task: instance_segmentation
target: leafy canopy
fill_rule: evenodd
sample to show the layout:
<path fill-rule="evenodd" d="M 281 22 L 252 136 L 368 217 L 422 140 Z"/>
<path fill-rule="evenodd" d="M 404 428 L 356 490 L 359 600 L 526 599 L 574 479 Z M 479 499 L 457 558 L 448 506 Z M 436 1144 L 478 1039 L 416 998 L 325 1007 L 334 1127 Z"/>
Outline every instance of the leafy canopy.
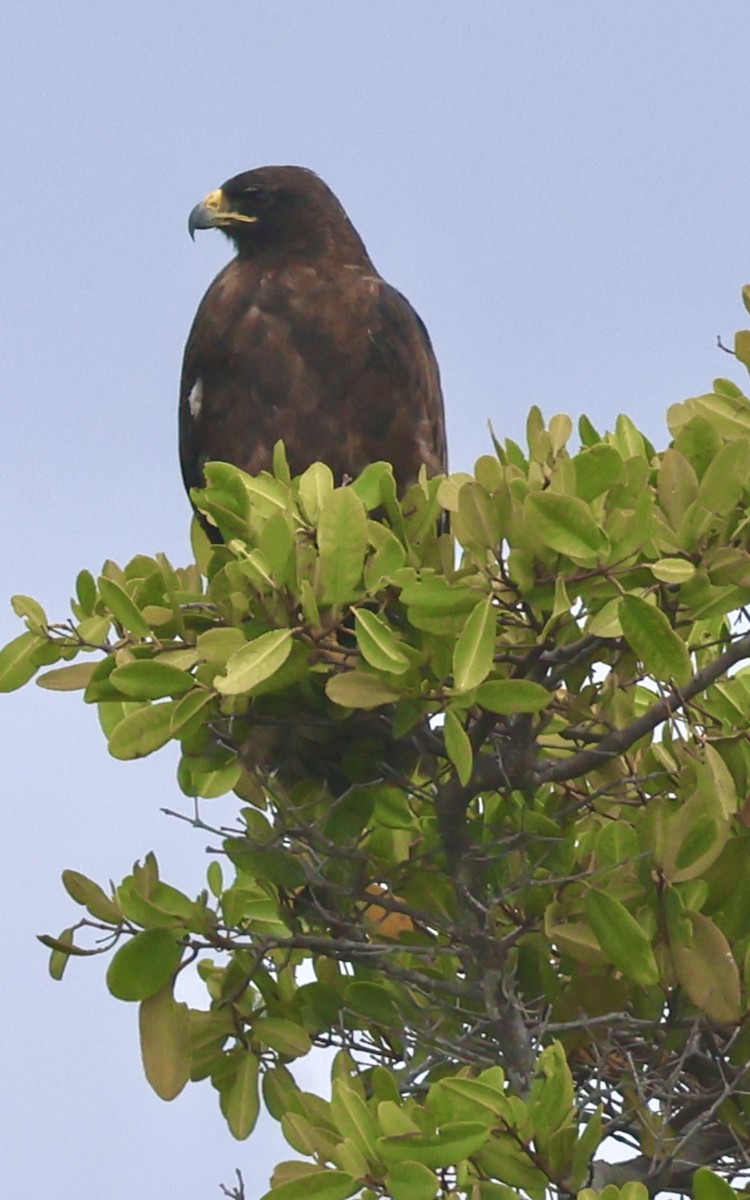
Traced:
<path fill-rule="evenodd" d="M 190 1081 L 211 1080 L 233 1137 L 248 1138 L 263 1102 L 300 1158 L 278 1165 L 268 1195 L 275 1200 L 461 1196 L 484 1200 L 561 1195 L 637 1200 L 666 1187 L 705 1200 L 726 1200 L 747 1163 L 750 958 L 749 838 L 750 720 L 750 402 L 733 382 L 717 379 L 713 391 L 669 409 L 670 445 L 658 453 L 626 416 L 603 436 L 583 417 L 575 452 L 570 418 L 529 413 L 527 452 L 508 440 L 477 461 L 474 473 L 421 482 L 398 502 L 390 466 L 377 462 L 346 488 L 320 463 L 292 480 L 279 445 L 272 474 L 251 478 L 227 464 L 212 463 L 196 503 L 224 536 L 218 547 L 194 526 L 195 565 L 175 570 L 162 554 L 79 574 L 70 620 L 55 625 L 29 596 L 12 600 L 27 629 L 0 652 L 0 688 L 11 691 L 35 676 L 46 690 L 79 690 L 97 712 L 112 755 L 128 761 L 180 742 L 179 787 L 197 803 L 192 821 L 220 843 L 201 886 L 188 896 L 163 880 L 151 853 L 112 891 L 69 869 L 62 882 L 84 916 L 47 944 L 56 979 L 72 956 L 110 955 L 106 984 L 117 999 L 137 1004 L 146 1079 L 161 1097 L 171 1100 Z M 316 1047 L 335 1047 L 330 1100 L 299 1090 L 293 1064 Z M 239 800 L 232 827 L 212 827 L 210 799 L 233 791 Z M 192 1008 L 178 998 L 182 973 L 198 972 L 206 1004 Z M 612 1165 L 601 1143 L 611 1134 L 631 1148 L 632 1162 Z M 750 334 L 742 332 L 735 351 L 747 363 Z"/>

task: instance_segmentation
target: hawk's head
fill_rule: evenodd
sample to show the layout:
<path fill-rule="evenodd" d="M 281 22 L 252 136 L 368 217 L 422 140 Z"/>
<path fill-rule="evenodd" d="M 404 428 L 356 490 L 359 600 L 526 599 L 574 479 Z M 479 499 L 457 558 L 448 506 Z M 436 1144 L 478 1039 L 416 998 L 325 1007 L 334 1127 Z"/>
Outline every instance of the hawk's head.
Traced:
<path fill-rule="evenodd" d="M 191 238 L 198 229 L 219 228 L 233 241 L 240 256 L 252 256 L 270 250 L 285 256 L 308 256 L 334 253 L 340 260 L 360 263 L 367 258 L 362 242 L 336 197 L 324 182 L 311 170 L 295 166 L 265 166 L 233 177 L 195 206 L 189 216 L 188 226 Z"/>

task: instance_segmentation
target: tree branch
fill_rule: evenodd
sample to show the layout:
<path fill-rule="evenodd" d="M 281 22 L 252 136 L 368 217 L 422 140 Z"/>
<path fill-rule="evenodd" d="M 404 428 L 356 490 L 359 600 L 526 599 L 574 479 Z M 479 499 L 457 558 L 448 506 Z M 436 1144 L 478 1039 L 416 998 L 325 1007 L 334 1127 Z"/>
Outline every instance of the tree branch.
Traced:
<path fill-rule="evenodd" d="M 750 634 L 746 634 L 710 664 L 697 672 L 683 689 L 675 690 L 630 724 L 604 737 L 596 748 L 584 750 L 564 761 L 551 761 L 541 764 L 534 773 L 536 786 L 548 783 L 557 783 L 577 778 L 599 767 L 608 760 L 625 752 L 636 742 L 688 703 L 691 699 L 714 683 L 732 666 L 750 656 Z"/>

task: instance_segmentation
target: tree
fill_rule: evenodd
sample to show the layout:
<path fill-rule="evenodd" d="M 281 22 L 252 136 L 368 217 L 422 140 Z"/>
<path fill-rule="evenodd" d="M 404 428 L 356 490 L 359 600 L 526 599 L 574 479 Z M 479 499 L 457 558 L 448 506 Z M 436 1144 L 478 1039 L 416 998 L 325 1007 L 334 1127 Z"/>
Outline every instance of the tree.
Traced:
<path fill-rule="evenodd" d="M 276 1168 L 269 1197 L 511 1200 L 573 1194 L 632 1200 L 664 1190 L 723 1200 L 749 1165 L 750 849 L 750 619 L 750 402 L 733 382 L 716 380 L 713 391 L 670 409 L 671 445 L 657 453 L 626 416 L 605 436 L 583 417 L 578 451 L 570 451 L 571 419 L 530 411 L 527 454 L 509 440 L 478 460 L 474 473 L 422 482 L 398 502 L 390 466 L 376 463 L 345 488 L 319 463 L 293 481 L 279 445 L 273 474 L 252 478 L 225 464 L 211 464 L 197 503 L 224 535 L 216 547 L 194 526 L 195 565 L 176 570 L 160 554 L 78 575 L 71 619 L 52 625 L 35 599 L 13 598 L 28 629 L 0 652 L 0 687 L 11 691 L 36 675 L 44 688 L 81 691 L 96 706 L 113 756 L 128 760 L 180 741 L 179 786 L 195 807 L 182 816 L 220 843 L 194 898 L 163 881 L 152 854 L 111 892 L 72 869 L 62 881 L 85 915 L 57 937 L 43 936 L 57 979 L 71 957 L 110 953 L 107 982 L 114 997 L 139 1004 L 141 1048 L 147 1080 L 167 1100 L 191 1081 L 211 1080 L 233 1137 L 249 1137 L 263 1101 L 299 1157 Z M 299 1091 L 294 1061 L 322 1046 L 335 1048 L 331 1100 Z M 239 799 L 233 828 L 211 828 L 209 799 L 233 790 Z M 173 994 L 185 971 L 197 972 L 206 989 L 206 1008 L 191 1009 Z M 630 1162 L 609 1162 L 607 1138 L 630 1148 Z M 747 364 L 750 333 L 741 332 L 734 351 Z M 441 532 L 440 508 L 450 512 L 450 533 Z"/>

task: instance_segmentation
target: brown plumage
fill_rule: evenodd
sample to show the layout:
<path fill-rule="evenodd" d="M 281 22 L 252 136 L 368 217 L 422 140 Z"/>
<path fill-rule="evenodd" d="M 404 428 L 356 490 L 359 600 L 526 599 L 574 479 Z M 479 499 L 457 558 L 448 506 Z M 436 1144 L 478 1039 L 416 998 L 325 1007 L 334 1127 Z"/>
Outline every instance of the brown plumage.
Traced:
<path fill-rule="evenodd" d="M 313 172 L 299 167 L 261 167 L 230 179 L 191 211 L 189 230 L 218 227 L 234 242 L 237 254 L 212 282 L 199 307 L 185 348 L 180 395 L 180 456 L 185 487 L 201 486 L 204 463 L 213 460 L 230 462 L 253 474 L 271 468 L 274 442 L 283 438 L 293 475 L 320 459 L 330 465 L 337 483 L 356 476 L 368 463 L 383 459 L 392 462 L 400 491 L 416 480 L 422 463 L 431 475 L 447 470 L 444 417 L 438 369 L 427 331 L 406 299 L 378 275 L 360 238 L 334 194 Z"/>

